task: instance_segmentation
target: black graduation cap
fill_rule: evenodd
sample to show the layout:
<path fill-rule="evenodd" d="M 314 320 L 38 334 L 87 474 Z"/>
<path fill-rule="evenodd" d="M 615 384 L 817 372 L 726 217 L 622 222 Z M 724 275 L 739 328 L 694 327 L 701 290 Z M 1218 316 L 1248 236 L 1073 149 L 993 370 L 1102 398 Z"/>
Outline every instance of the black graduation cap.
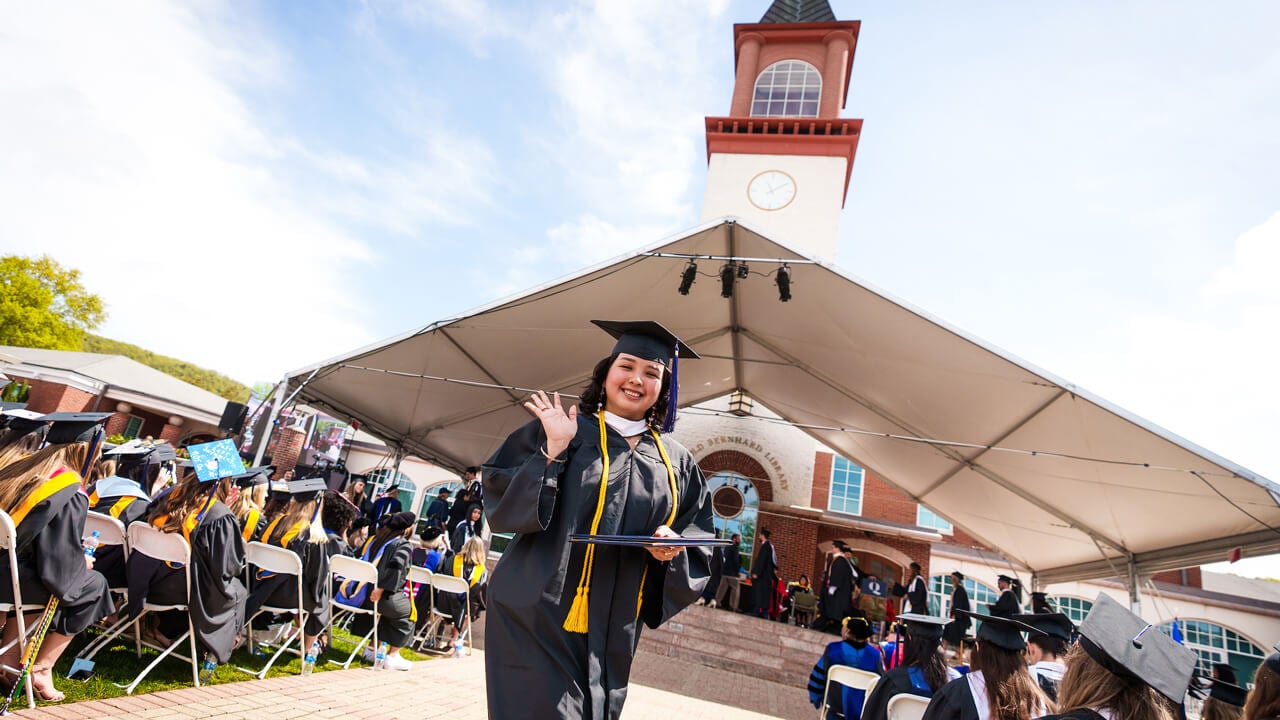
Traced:
<path fill-rule="evenodd" d="M 654 360 L 668 367 L 677 350 L 679 357 L 687 359 L 698 359 L 699 355 L 672 333 L 660 324 L 653 321 L 616 321 L 592 320 L 591 322 L 612 336 L 617 339 L 612 354 L 625 353 L 649 360 Z"/>
<path fill-rule="evenodd" d="M 52 423 L 46 438 L 47 444 L 56 445 L 90 441 L 97 426 L 105 422 L 114 413 L 85 413 L 65 412 L 44 415 L 41 420 Z"/>
<path fill-rule="evenodd" d="M 952 577 L 955 577 L 962 581 L 966 578 L 959 570 L 953 570 L 951 574 Z"/>
<path fill-rule="evenodd" d="M 1002 574 L 997 576 L 997 580 L 1006 582 L 1012 584 L 1017 584 L 1018 580 L 1014 577 Z"/>
<path fill-rule="evenodd" d="M 43 419 L 43 414 L 24 409 L 18 408 L 4 411 L 0 416 L 0 427 L 10 430 L 14 438 L 25 436 L 45 426 L 47 421 Z"/>
<path fill-rule="evenodd" d="M 1246 689 L 1235 684 L 1221 680 L 1211 678 L 1210 683 L 1209 697 L 1213 698 L 1231 706 L 1242 708 L 1245 704 L 1248 692 Z"/>
<path fill-rule="evenodd" d="M 287 491 L 293 500 L 300 502 L 308 502 L 327 490 L 327 484 L 323 478 L 315 477 L 287 481 Z"/>
<path fill-rule="evenodd" d="M 1021 633 L 1027 632 L 1035 634 L 1039 632 L 1036 628 L 1014 619 L 984 615 L 974 612 L 957 609 L 953 611 L 968 616 L 980 622 L 975 638 L 980 642 L 987 642 L 1006 650 L 1019 651 L 1026 649 L 1026 642 Z"/>
<path fill-rule="evenodd" d="M 1049 635 L 1070 642 L 1076 627 L 1068 616 L 1062 613 L 1032 613 L 1030 614 L 1016 614 L 1011 617 L 1035 628 L 1037 635 Z"/>
<path fill-rule="evenodd" d="M 936 640 L 942 638 L 944 626 L 951 622 L 950 618 L 939 617 L 913 613 L 904 613 L 897 616 L 898 620 L 905 624 L 908 633 L 913 636 L 931 640 Z"/>
<path fill-rule="evenodd" d="M 248 488 L 268 483 L 270 479 L 269 476 L 274 468 L 272 466 L 250 467 L 243 473 L 231 477 L 236 486 L 243 488 Z"/>
<path fill-rule="evenodd" d="M 1233 684 L 1238 684 L 1238 681 L 1235 670 L 1230 664 L 1224 663 L 1216 663 L 1212 665 L 1213 674 L 1213 678 L 1222 681 Z"/>
<path fill-rule="evenodd" d="M 858 615 L 843 618 L 842 626 L 848 629 L 851 637 L 861 640 L 869 638 L 872 634 L 872 630 L 868 621 L 865 617 Z"/>
<path fill-rule="evenodd" d="M 1192 651 L 1158 630 L 1105 593 L 1100 593 L 1086 618 L 1079 628 L 1080 644 L 1092 659 L 1111 673 L 1143 682 L 1174 702 L 1180 704 L 1189 686 L 1197 659 Z"/>

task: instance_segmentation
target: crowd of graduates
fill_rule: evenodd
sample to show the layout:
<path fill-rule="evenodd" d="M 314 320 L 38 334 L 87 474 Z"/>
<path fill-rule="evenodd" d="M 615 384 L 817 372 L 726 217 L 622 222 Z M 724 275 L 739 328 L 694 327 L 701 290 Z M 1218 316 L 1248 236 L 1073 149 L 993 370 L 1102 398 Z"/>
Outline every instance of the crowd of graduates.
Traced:
<path fill-rule="evenodd" d="M 384 667 L 407 670 L 410 662 L 399 654 L 429 619 L 432 604 L 454 619 L 454 635 L 483 608 L 486 552 L 478 509 L 479 482 L 466 485 L 450 507 L 419 524 L 414 513 L 402 510 L 394 489 L 377 498 L 365 499 L 363 479 L 354 479 L 342 493 L 330 491 L 322 478 L 293 479 L 291 472 L 273 480 L 273 467 L 252 468 L 237 475 L 203 478 L 165 442 L 135 441 L 114 447 L 101 445 L 103 413 L 42 415 L 10 410 L 0 417 L 0 507 L 16 527 L 16 565 L 0 552 L 6 576 L 15 577 L 27 612 L 23 617 L 28 636 L 43 616 L 34 607 L 52 608 L 52 621 L 38 643 L 21 637 L 13 611 L 5 619 L 0 666 L 0 682 L 12 687 L 24 667 L 24 647 L 39 648 L 25 668 L 38 697 L 55 702 L 64 696 L 55 689 L 51 669 L 73 638 L 96 624 L 104 628 L 139 615 L 145 603 L 186 605 L 189 610 L 148 613 L 136 629 L 146 645 L 163 649 L 192 629 L 203 662 L 224 664 L 244 639 L 247 621 L 300 641 L 296 648 L 325 648 L 331 600 L 379 610 L 378 638 L 388 646 Z M 84 550 L 85 523 L 89 512 L 112 516 L 126 526 L 144 522 L 165 533 L 180 533 L 190 546 L 190 568 L 134 552 L 126 558 L 121 546 L 107 544 L 91 555 Z M 292 576 L 274 574 L 247 564 L 246 547 L 255 541 L 293 551 L 301 561 L 302 598 Z M 435 594 L 407 581 L 411 564 L 468 579 L 475 592 L 469 613 L 461 610 L 463 595 Z M 338 553 L 366 560 L 377 566 L 377 584 L 337 583 L 330 577 L 329 559 Z M 300 607 L 307 613 L 304 628 L 291 626 L 292 617 L 258 613 L 259 608 Z M 371 615 L 356 615 L 350 630 L 361 637 L 371 628 Z M 11 583 L 0 581 L 0 602 L 13 604 Z"/>

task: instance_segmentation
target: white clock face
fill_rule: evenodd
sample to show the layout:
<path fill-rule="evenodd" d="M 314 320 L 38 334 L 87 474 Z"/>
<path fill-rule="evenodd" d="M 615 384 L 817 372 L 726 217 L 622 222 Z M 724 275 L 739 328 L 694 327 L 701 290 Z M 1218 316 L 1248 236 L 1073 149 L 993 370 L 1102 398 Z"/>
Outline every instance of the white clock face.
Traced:
<path fill-rule="evenodd" d="M 774 170 L 770 170 L 759 173 L 751 180 L 747 190 L 750 203 L 763 210 L 770 211 L 780 210 L 790 204 L 796 195 L 796 184 L 793 178 L 785 172 Z"/>

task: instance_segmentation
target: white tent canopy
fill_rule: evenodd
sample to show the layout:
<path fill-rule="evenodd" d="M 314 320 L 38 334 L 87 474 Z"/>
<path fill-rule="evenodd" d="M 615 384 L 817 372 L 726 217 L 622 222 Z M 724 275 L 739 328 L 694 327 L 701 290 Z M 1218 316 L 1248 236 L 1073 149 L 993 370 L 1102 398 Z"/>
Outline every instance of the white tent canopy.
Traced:
<path fill-rule="evenodd" d="M 680 400 L 682 407 L 740 391 L 905 492 L 1047 583 L 1164 570 L 1218 560 L 1236 546 L 1251 554 L 1280 551 L 1280 487 L 1068 384 L 731 219 L 725 219 L 534 291 L 289 374 L 300 401 L 358 421 L 394 448 L 455 469 L 482 463 L 507 434 L 531 418 L 521 404 L 528 393 L 494 386 L 577 393 L 612 344 L 589 319 L 655 319 L 696 348 L 704 359 L 680 364 Z M 752 275 L 738 282 L 731 298 L 720 298 L 717 259 L 702 259 L 699 279 L 687 296 L 675 292 L 688 260 L 670 255 L 747 258 Z M 790 263 L 794 299 L 781 303 L 771 275 L 782 261 Z"/>

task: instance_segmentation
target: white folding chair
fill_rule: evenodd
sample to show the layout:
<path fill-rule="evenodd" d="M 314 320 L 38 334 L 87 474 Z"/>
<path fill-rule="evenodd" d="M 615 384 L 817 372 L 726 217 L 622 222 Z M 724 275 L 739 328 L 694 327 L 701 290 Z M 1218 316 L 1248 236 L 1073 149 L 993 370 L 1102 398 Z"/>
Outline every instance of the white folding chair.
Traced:
<path fill-rule="evenodd" d="M 432 586 L 433 573 L 425 567 L 411 566 L 409 570 L 408 582 L 416 589 L 411 600 L 416 603 L 416 599 L 424 595 L 428 600 L 427 614 L 420 630 L 416 630 L 412 643 L 413 647 L 420 649 L 428 639 L 427 635 L 432 627 L 434 604 L 434 594 Z"/>
<path fill-rule="evenodd" d="M 99 547 L 120 546 L 127 564 L 129 549 L 125 525 L 116 518 L 90 511 L 86 516 L 85 526 L 81 537 L 87 541 L 95 530 L 99 533 Z M 114 593 L 127 594 L 127 585 L 123 587 L 113 587 L 108 589 Z"/>
<path fill-rule="evenodd" d="M 377 631 L 379 617 L 376 602 L 371 609 L 342 603 L 336 591 L 330 601 L 333 612 L 328 628 L 329 646 L 333 648 L 333 627 L 341 615 L 371 614 L 372 618 L 372 629 L 360 639 L 345 662 L 341 663 L 331 658 L 330 662 L 341 665 L 345 670 L 349 667 L 366 643 L 372 639 L 371 647 L 377 648 L 379 643 Z M 372 563 L 342 555 L 335 555 L 330 558 L 330 574 L 333 579 L 343 583 L 352 581 L 369 584 L 371 589 L 377 586 L 378 570 Z"/>
<path fill-rule="evenodd" d="M 887 714 L 888 720 L 921 720 L 930 702 L 929 698 L 903 693 L 892 697 L 887 704 Z"/>
<path fill-rule="evenodd" d="M 467 655 L 471 654 L 472 646 L 470 612 L 470 584 L 466 579 L 442 574 L 435 574 L 432 579 L 433 586 L 435 591 L 465 595 L 461 608 L 463 627 L 460 633 L 460 638 L 464 640 L 467 650 Z M 442 611 L 437 607 L 432 607 L 432 623 L 439 626 L 439 636 L 444 636 L 445 623 L 454 621 L 453 616 Z"/>
<path fill-rule="evenodd" d="M 864 705 L 866 695 L 870 694 L 880 676 L 875 673 L 844 665 L 831 665 L 827 670 L 827 681 L 823 696 L 823 704 L 819 711 L 819 720 L 826 719 L 829 706 L 829 699 L 833 683 L 851 688 L 864 690 Z M 850 708 L 844 708 L 845 714 L 849 714 Z"/>
<path fill-rule="evenodd" d="M 246 556 L 248 564 L 256 567 L 261 571 L 292 577 L 296 583 L 298 604 L 296 607 L 281 607 L 264 604 L 246 622 L 248 647 L 255 647 L 253 635 L 253 620 L 263 613 L 280 614 L 287 613 L 296 617 L 297 631 L 286 635 L 278 648 L 259 672 L 237 666 L 238 669 L 262 680 L 274 663 L 290 646 L 294 639 L 302 638 L 306 620 L 308 615 L 302 606 L 302 562 L 299 556 L 291 550 L 255 541 L 246 544 Z M 298 654 L 305 650 L 302 646 L 304 640 L 300 640 Z"/>
<path fill-rule="evenodd" d="M 194 686 L 199 687 L 199 657 L 194 630 L 187 603 L 159 604 L 147 601 L 136 618 L 123 617 L 84 650 L 79 659 L 90 661 L 93 656 L 117 637 L 131 628 L 135 628 L 135 652 L 140 658 L 142 645 L 161 651 L 128 685 L 116 684 L 130 694 L 152 669 L 170 654 L 189 663 L 191 667 Z M 187 599 L 191 592 L 190 547 L 180 533 L 166 533 L 143 522 L 134 522 L 127 528 L 126 539 L 133 555 L 140 554 L 162 562 L 181 565 Z M 142 619 L 150 612 L 181 611 L 187 614 L 188 630 L 165 647 L 143 641 L 140 629 Z M 190 653 L 187 657 L 176 650 L 185 641 L 189 641 Z"/>
<path fill-rule="evenodd" d="M 0 613 L 14 612 L 18 630 L 15 640 L 0 648 L 0 652 L 7 650 L 14 643 L 25 645 L 28 633 L 24 617 L 24 612 L 38 612 L 43 610 L 45 606 L 23 603 L 17 569 L 16 538 L 16 528 L 8 514 L 0 509 L 0 545 L 7 551 L 13 603 L 0 603 Z M 31 682 L 25 682 L 25 691 L 29 708 L 35 708 L 33 688 Z M 6 670 L 16 674 L 19 669 L 5 666 Z"/>

